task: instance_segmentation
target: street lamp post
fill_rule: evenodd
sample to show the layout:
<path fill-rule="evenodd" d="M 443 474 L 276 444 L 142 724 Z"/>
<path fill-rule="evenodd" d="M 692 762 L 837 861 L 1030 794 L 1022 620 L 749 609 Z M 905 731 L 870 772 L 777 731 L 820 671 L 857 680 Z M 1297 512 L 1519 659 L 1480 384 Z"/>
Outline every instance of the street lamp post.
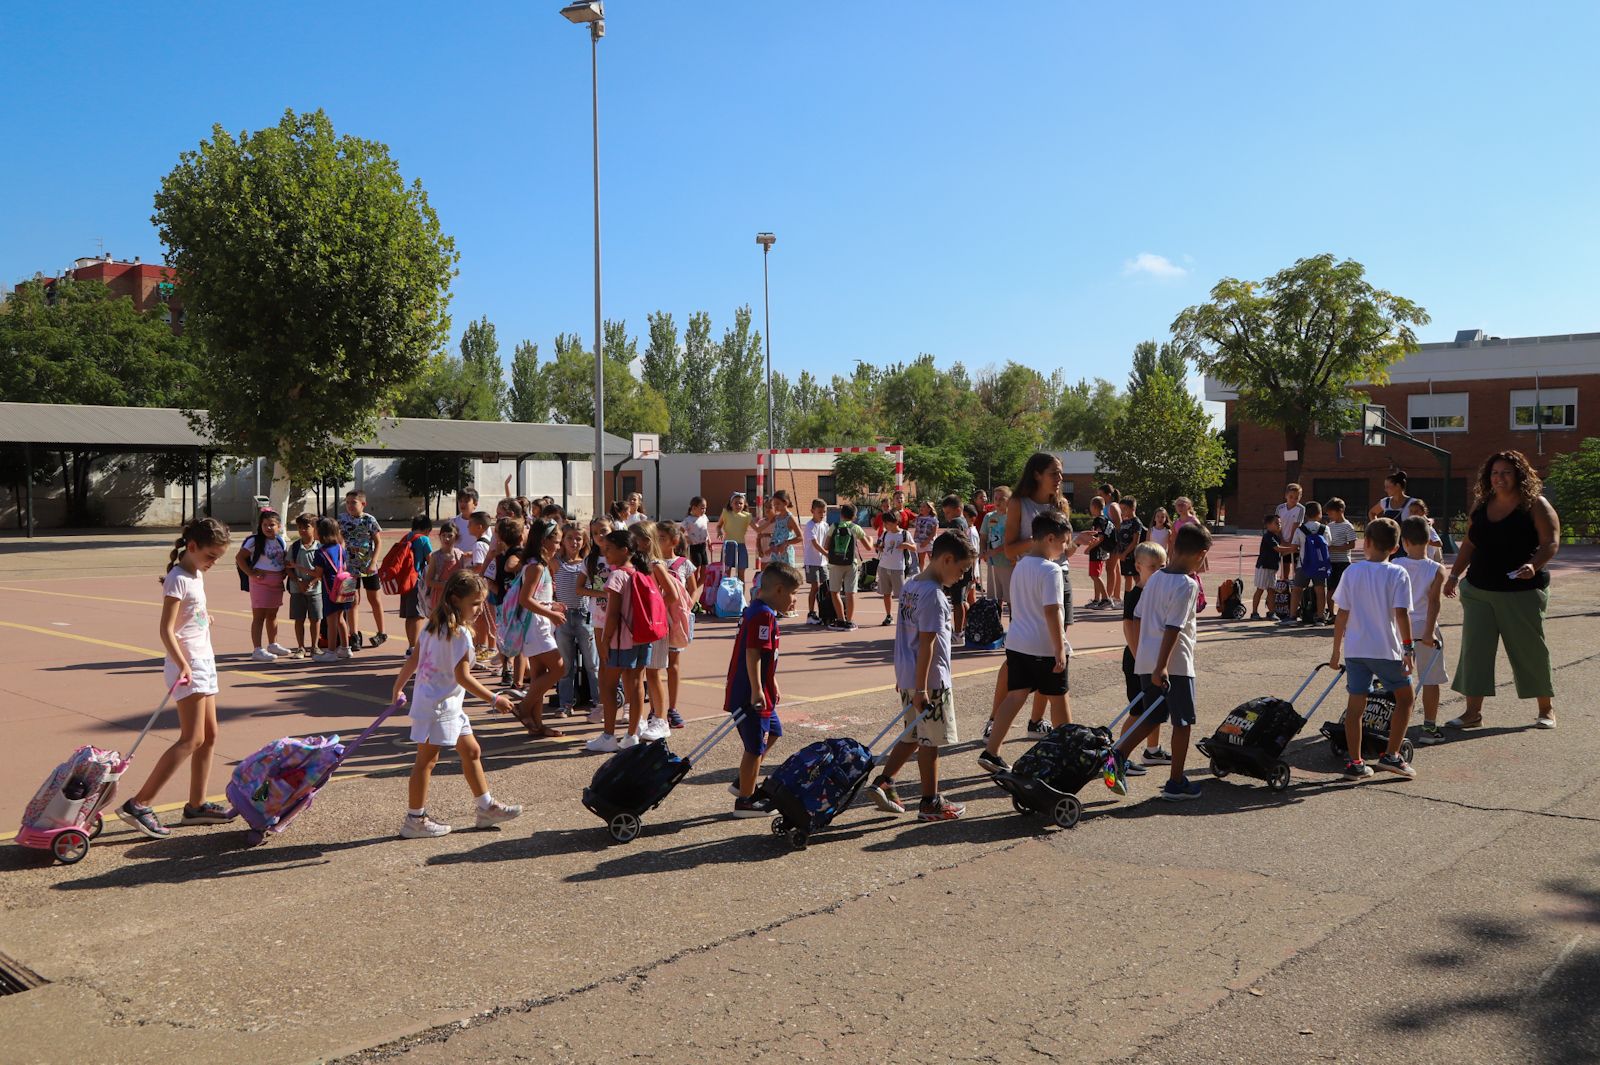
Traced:
<path fill-rule="evenodd" d="M 598 0 L 568 3 L 560 13 L 573 24 L 587 24 L 590 30 L 591 42 L 592 119 L 593 131 L 594 329 L 595 360 L 594 381 L 595 393 L 594 404 L 595 440 L 593 462 L 594 515 L 601 518 L 605 513 L 604 384 L 603 328 L 601 301 L 600 180 L 598 109 L 597 45 L 605 30 L 603 3 Z"/>
<path fill-rule="evenodd" d="M 767 435 L 768 453 L 767 474 L 775 486 L 776 479 L 775 458 L 774 405 L 773 399 L 770 324 L 770 293 L 768 277 L 768 256 L 776 238 L 772 232 L 759 232 L 756 236 L 756 241 L 763 249 L 763 277 L 765 332 L 767 410 L 768 431 Z M 770 498 L 772 490 L 770 486 L 767 493 Z"/>

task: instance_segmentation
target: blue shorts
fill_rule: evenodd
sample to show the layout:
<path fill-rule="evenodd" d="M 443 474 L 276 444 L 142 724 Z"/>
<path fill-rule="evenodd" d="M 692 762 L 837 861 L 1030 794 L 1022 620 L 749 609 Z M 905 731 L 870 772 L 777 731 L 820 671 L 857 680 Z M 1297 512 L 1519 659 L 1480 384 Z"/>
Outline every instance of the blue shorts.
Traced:
<path fill-rule="evenodd" d="M 1196 722 L 1196 695 L 1195 678 L 1168 674 L 1168 688 L 1162 689 L 1152 685 L 1150 673 L 1138 677 L 1145 701 L 1134 710 L 1135 720 L 1143 720 L 1144 713 L 1159 696 L 1165 698 L 1149 717 L 1149 721 L 1158 724 L 1170 723 L 1176 727 L 1193 726 Z"/>
<path fill-rule="evenodd" d="M 749 565 L 748 545 L 741 541 L 724 541 L 723 548 L 723 561 L 725 570 L 732 569 L 747 569 Z"/>
<path fill-rule="evenodd" d="M 1404 670 L 1403 662 L 1396 660 L 1365 658 L 1345 658 L 1347 690 L 1350 694 L 1367 694 L 1375 678 L 1384 690 L 1391 692 L 1411 687 L 1412 679 Z"/>
<path fill-rule="evenodd" d="M 608 649 L 608 667 L 614 669 L 637 669 L 646 668 L 651 665 L 650 644 L 642 644 L 626 649 L 612 648 Z"/>
<path fill-rule="evenodd" d="M 783 734 L 781 721 L 775 709 L 770 715 L 763 717 L 748 706 L 734 712 L 739 716 L 736 725 L 747 754 L 764 755 L 771 743 Z"/>

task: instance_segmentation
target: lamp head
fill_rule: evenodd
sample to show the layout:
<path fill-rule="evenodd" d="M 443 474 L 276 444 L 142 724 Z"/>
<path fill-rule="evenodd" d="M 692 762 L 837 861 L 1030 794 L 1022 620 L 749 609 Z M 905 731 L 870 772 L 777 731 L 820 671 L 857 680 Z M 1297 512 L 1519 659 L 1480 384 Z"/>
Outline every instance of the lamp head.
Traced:
<path fill-rule="evenodd" d="M 560 13 L 571 22 L 579 24 L 602 22 L 604 18 L 603 3 L 599 0 L 580 0 L 569 4 L 562 8 Z"/>
<path fill-rule="evenodd" d="M 774 234 L 770 232 L 761 232 L 756 235 L 756 242 L 765 249 L 768 249 L 775 244 L 776 239 Z"/>

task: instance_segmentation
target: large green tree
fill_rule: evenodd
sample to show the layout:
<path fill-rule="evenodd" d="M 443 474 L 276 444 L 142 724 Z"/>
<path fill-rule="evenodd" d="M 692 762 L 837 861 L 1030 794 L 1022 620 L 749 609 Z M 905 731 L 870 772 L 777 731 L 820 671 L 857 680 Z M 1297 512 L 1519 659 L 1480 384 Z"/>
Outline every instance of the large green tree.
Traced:
<path fill-rule="evenodd" d="M 540 363 L 537 342 L 523 341 L 517 344 L 513 354 L 509 385 L 506 396 L 505 413 L 508 420 L 521 422 L 544 423 L 550 419 L 550 391 L 548 376 Z"/>
<path fill-rule="evenodd" d="M 970 479 L 990 490 L 998 483 L 1012 484 L 1030 455 L 1042 446 L 1049 434 L 1053 397 L 1051 385 L 1037 370 L 1009 361 L 1001 370 L 980 373 L 975 391 L 978 402 L 974 433 L 968 448 Z"/>
<path fill-rule="evenodd" d="M 711 338 L 711 321 L 707 312 L 701 311 L 691 315 L 684 330 L 682 367 L 684 420 L 681 432 L 673 437 L 684 452 L 705 453 L 716 449 L 718 437 L 717 349 Z"/>
<path fill-rule="evenodd" d="M 1096 377 L 1093 382 L 1083 378 L 1058 394 L 1050 419 L 1048 433 L 1050 444 L 1054 447 L 1067 450 L 1094 450 L 1110 425 L 1122 411 L 1127 399 L 1111 382 Z"/>
<path fill-rule="evenodd" d="M 1285 451 L 1297 457 L 1286 460 L 1285 480 L 1297 481 L 1306 441 L 1313 431 L 1330 438 L 1355 425 L 1354 405 L 1362 399 L 1357 385 L 1386 383 L 1389 365 L 1418 348 L 1414 327 L 1431 321 L 1421 305 L 1370 284 L 1360 263 L 1323 254 L 1301 260 L 1258 283 L 1225 277 L 1215 285 L 1208 302 L 1184 309 L 1171 326 L 1175 341 L 1189 345 L 1199 370 L 1238 392 L 1238 418 L 1283 431 Z"/>
<path fill-rule="evenodd" d="M 881 452 L 846 452 L 836 456 L 833 473 L 836 496 L 841 499 L 853 499 L 881 494 L 893 484 L 894 468 L 893 461 Z"/>
<path fill-rule="evenodd" d="M 1557 506 L 1563 526 L 1579 536 L 1593 537 L 1600 528 L 1600 438 L 1589 437 L 1584 440 L 1577 450 L 1558 456 L 1552 460 L 1545 484 L 1553 503 Z M 1463 500 L 1462 511 L 1469 509 L 1470 503 Z"/>
<path fill-rule="evenodd" d="M 1139 499 L 1141 512 L 1147 515 L 1158 506 L 1169 506 L 1174 498 L 1186 495 L 1199 502 L 1208 490 L 1222 484 L 1231 458 L 1200 402 L 1183 383 L 1159 371 L 1151 373 L 1129 394 L 1127 406 L 1115 418 L 1097 448 L 1099 469 L 1114 472 L 1118 487 Z"/>
<path fill-rule="evenodd" d="M 725 331 L 718 349 L 717 389 L 719 402 L 718 441 L 721 450 L 738 452 L 764 446 L 766 441 L 766 402 L 761 334 L 752 328 L 751 308 L 746 304 L 736 310 L 734 324 Z"/>
<path fill-rule="evenodd" d="M 339 452 L 345 441 L 367 439 L 449 337 L 448 288 L 458 257 L 418 181 L 406 182 L 384 144 L 338 133 L 321 110 L 307 114 L 286 113 L 276 126 L 234 136 L 218 125 L 196 151 L 184 152 L 156 195 L 154 216 L 187 311 L 186 330 L 203 346 L 208 361 L 194 400 L 206 413 L 198 427 L 221 446 L 237 454 L 270 456 L 275 460 L 273 499 L 287 497 L 290 479 L 305 484 Z"/>
<path fill-rule="evenodd" d="M 1158 345 L 1153 339 L 1136 343 L 1128 386 L 1131 391 L 1144 383 L 1152 373 L 1161 372 L 1180 382 L 1187 380 L 1190 361 L 1195 353 L 1191 342 L 1167 341 Z"/>
<path fill-rule="evenodd" d="M 671 313 L 657 311 L 647 316 L 649 339 L 642 357 L 642 380 L 662 397 L 669 414 L 669 426 L 662 440 L 663 451 L 676 452 L 685 450 L 685 432 L 688 420 L 685 403 L 683 369 L 678 340 L 678 332 Z"/>
<path fill-rule="evenodd" d="M 460 351 L 463 367 L 477 389 L 489 397 L 492 413 L 485 415 L 481 420 L 497 420 L 506 404 L 507 391 L 495 328 L 486 316 L 468 323 L 460 341 Z"/>
<path fill-rule="evenodd" d="M 35 280 L 20 285 L 0 311 L 0 400 L 16 402 L 173 407 L 192 404 L 201 374 L 189 340 L 175 336 L 158 311 L 139 313 L 129 299 L 116 296 L 101 282 L 61 278 L 48 287 Z M 96 448 L 64 451 L 57 466 L 63 479 L 68 524 L 91 522 L 88 487 L 93 467 L 107 452 Z M 30 479 L 38 483 L 48 467 L 41 452 L 35 450 L 33 467 L 25 468 L 21 448 L 7 463 L 6 480 L 17 491 Z"/>
<path fill-rule="evenodd" d="M 637 347 L 636 342 L 630 342 L 621 323 L 606 323 L 607 344 L 604 363 L 605 431 L 627 438 L 636 432 L 665 433 L 670 415 L 661 396 L 634 376 L 626 359 Z M 555 357 L 546 368 L 552 417 L 559 423 L 592 425 L 594 412 L 594 364 L 592 350 L 586 350 L 577 334 L 561 334 L 554 339 Z"/>

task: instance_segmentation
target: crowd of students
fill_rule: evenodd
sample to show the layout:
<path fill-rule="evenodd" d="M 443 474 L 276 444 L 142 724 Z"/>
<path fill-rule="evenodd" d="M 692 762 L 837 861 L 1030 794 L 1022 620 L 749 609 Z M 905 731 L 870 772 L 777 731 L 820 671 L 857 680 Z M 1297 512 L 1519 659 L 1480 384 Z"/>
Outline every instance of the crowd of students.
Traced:
<path fill-rule="evenodd" d="M 746 587 L 751 529 L 757 536 L 754 596 L 740 611 L 727 676 L 723 709 L 736 714 L 744 748 L 733 813 L 750 817 L 770 812 L 755 792 L 760 766 L 783 733 L 777 667 L 781 628 L 808 584 L 807 624 L 853 629 L 863 556 L 874 549 L 886 626 L 892 625 L 895 686 L 908 730 L 866 792 L 881 809 L 905 813 L 894 775 L 915 755 L 920 779 L 920 819 L 959 819 L 964 809 L 939 793 L 939 752 L 957 742 L 950 651 L 962 643 L 963 615 L 980 590 L 1007 606 L 1009 626 L 978 763 L 988 773 L 1007 771 L 1000 747 L 1025 706 L 1030 738 L 1070 721 L 1071 557 L 1085 551 L 1094 594 L 1087 607 L 1122 612 L 1125 693 L 1153 710 L 1131 717 L 1104 762 L 1107 787 L 1126 795 L 1128 778 L 1168 765 L 1162 799 L 1194 799 L 1201 787 L 1184 772 L 1199 700 L 1196 634 L 1212 537 L 1186 497 L 1140 521 L 1137 500 L 1106 483 L 1090 502 L 1088 527 L 1074 532 L 1062 492 L 1061 461 L 1041 452 L 1028 460 L 1014 488 L 965 502 L 953 494 L 913 512 L 898 491 L 866 530 L 846 503 L 832 523 L 820 498 L 803 524 L 781 490 L 754 516 L 738 492 L 711 523 L 704 498 L 694 497 L 682 522 L 652 521 L 636 493 L 584 526 L 549 499 L 505 498 L 490 516 L 470 487 L 456 494 L 457 515 L 438 525 L 420 516 L 379 565 L 384 532 L 358 491 L 348 493 L 339 518 L 301 514 L 290 542 L 277 512 L 265 509 L 233 558 L 251 604 L 252 659 L 338 661 L 386 641 L 379 585 L 397 589 L 409 647 L 393 693 L 413 682 L 411 739 L 418 745 L 401 836 L 428 838 L 450 830 L 426 814 L 427 781 L 443 749 L 457 750 L 483 827 L 515 818 L 521 809 L 491 796 L 464 701 L 469 693 L 514 716 L 536 738 L 562 735 L 545 721 L 547 695 L 558 718 L 583 713 L 602 730 L 584 746 L 608 754 L 663 737 L 685 724 L 678 705 L 681 655 L 694 639 L 714 534 L 722 541 L 721 571 Z M 1411 779 L 1416 771 L 1400 755 L 1418 685 L 1423 693 L 1422 745 L 1444 738 L 1436 716 L 1445 673 L 1439 618 L 1442 597 L 1453 594 L 1463 562 L 1446 579 L 1437 533 L 1397 472 L 1359 537 L 1340 500 L 1303 501 L 1297 484 L 1263 524 L 1252 616 L 1334 623 L 1330 666 L 1346 668 L 1351 779 L 1380 770 Z M 192 773 L 182 823 L 220 823 L 229 812 L 205 799 L 216 730 L 217 681 L 202 574 L 224 555 L 232 539 L 225 525 L 200 518 L 177 539 L 165 578 L 162 621 L 167 683 L 178 697 L 181 735 L 118 814 L 147 836 L 167 834 L 148 802 L 186 760 Z M 1361 707 L 1374 684 L 1395 695 L 1388 749 L 1370 765 L 1362 759 Z M 1541 512 L 1525 524 L 1537 537 L 1510 578 L 1543 591 L 1554 517 Z M 279 641 L 278 614 L 287 594 L 295 646 Z M 1547 694 L 1534 677 L 1541 726 L 1555 726 Z M 1286 583 L 1292 587 L 1288 610 L 1258 607 Z M 364 593 L 377 632 L 366 642 L 358 619 Z M 1520 474 L 1504 505 L 1536 497 Z M 479 680 L 474 671 L 500 671 L 498 692 Z M 1519 693 L 1531 653 L 1520 635 Z M 1504 549 L 1484 547 L 1479 562 L 1508 558 Z M 1494 501 L 1482 485 L 1476 521 Z"/>

